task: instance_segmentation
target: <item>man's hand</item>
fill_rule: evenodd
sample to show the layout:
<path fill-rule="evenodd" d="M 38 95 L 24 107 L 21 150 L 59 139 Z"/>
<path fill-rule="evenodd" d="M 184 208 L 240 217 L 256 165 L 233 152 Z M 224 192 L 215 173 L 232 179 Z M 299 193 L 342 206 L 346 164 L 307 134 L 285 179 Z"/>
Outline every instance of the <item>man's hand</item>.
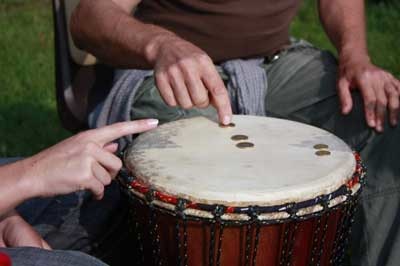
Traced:
<path fill-rule="evenodd" d="M 47 249 L 51 249 L 47 242 L 36 232 L 34 228 L 30 225 L 15 211 L 12 211 L 4 217 L 0 222 L 0 247 L 20 247 L 25 246 L 41 248 Z"/>
<path fill-rule="evenodd" d="M 229 96 L 226 88 L 209 56 L 199 48 L 192 44 L 172 34 L 161 34 L 153 39 L 147 50 L 147 55 L 150 62 L 154 65 L 156 82 L 157 86 L 162 97 L 169 106 L 179 106 L 185 109 L 188 109 L 193 107 L 204 108 L 208 107 L 210 103 L 217 109 L 220 121 L 224 124 L 230 124 L 232 113 Z"/>
<path fill-rule="evenodd" d="M 341 109 L 343 114 L 347 114 L 351 111 L 353 103 L 350 93 L 351 89 L 359 89 L 363 98 L 366 121 L 368 125 L 380 132 L 384 130 L 385 113 L 389 110 L 388 115 L 390 123 L 394 126 L 398 124 L 400 82 L 389 73 L 373 65 L 369 59 L 366 39 L 365 20 L 365 0 L 337 0 L 333 1 L 327 0 L 318 0 L 319 8 L 320 18 L 329 37 L 339 52 L 339 73 L 337 86 L 342 108 Z"/>
<path fill-rule="evenodd" d="M 76 135 L 28 159 L 23 161 L 25 175 L 24 178 L 28 189 L 32 190 L 33 196 L 50 196 L 69 193 L 80 190 L 91 190 L 96 199 L 102 199 L 104 191 L 104 186 L 109 185 L 122 166 L 121 160 L 113 154 L 117 149 L 117 144 L 111 143 L 114 140 L 123 136 L 142 132 L 156 127 L 158 121 L 152 119 L 129 122 L 123 122 L 100 128 L 87 131 Z"/>
<path fill-rule="evenodd" d="M 180 38 L 173 33 L 159 26 L 144 23 L 131 16 L 132 7 L 136 7 L 140 0 L 81 0 L 71 17 L 71 34 L 77 46 L 92 53 L 102 61 L 116 67 L 125 68 L 154 69 L 157 86 L 164 101 L 171 106 L 179 106 L 186 109 L 194 107 L 205 108 L 211 103 L 217 110 L 220 122 L 226 124 L 230 123 L 232 112 L 227 91 L 211 60 L 204 51 L 192 44 Z"/>
<path fill-rule="evenodd" d="M 392 126 L 396 126 L 398 122 L 399 110 L 400 81 L 384 70 L 377 67 L 370 62 L 368 58 L 358 58 L 354 56 L 345 56 L 341 55 L 339 62 L 338 93 L 340 98 L 343 114 L 348 114 L 352 108 L 352 99 L 350 89 L 359 89 L 364 101 L 365 116 L 367 123 L 370 127 L 375 128 L 378 132 L 382 132 L 384 127 L 385 115 L 388 109 L 388 117 Z"/>

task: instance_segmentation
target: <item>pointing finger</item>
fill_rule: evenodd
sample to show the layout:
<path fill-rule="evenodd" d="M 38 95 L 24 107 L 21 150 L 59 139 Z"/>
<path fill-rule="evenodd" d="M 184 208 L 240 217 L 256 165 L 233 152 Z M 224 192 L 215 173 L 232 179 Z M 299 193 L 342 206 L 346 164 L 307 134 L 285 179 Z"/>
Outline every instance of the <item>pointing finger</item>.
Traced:
<path fill-rule="evenodd" d="M 226 125 L 230 123 L 232 118 L 232 112 L 229 95 L 225 86 L 217 72 L 214 66 L 213 66 L 206 69 L 202 80 L 207 89 L 210 93 L 211 97 L 211 102 L 217 110 L 220 122 Z"/>
<path fill-rule="evenodd" d="M 158 120 L 154 119 L 145 119 L 141 120 L 116 123 L 111 125 L 96 129 L 90 130 L 87 134 L 91 135 L 88 137 L 93 141 L 97 143 L 101 146 L 103 146 L 107 143 L 111 142 L 121 137 L 128 135 L 139 133 L 155 128 L 158 124 Z"/>

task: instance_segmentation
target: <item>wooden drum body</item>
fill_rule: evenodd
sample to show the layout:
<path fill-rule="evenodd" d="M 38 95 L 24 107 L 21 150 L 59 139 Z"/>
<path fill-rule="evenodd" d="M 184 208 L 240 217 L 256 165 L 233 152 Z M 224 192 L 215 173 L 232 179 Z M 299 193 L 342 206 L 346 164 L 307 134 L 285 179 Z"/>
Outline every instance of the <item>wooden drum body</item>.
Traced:
<path fill-rule="evenodd" d="M 126 152 L 124 160 L 127 168 L 120 173 L 119 180 L 132 202 L 132 229 L 137 240 L 138 265 L 221 265 L 227 266 L 244 265 L 339 265 L 343 260 L 357 200 L 365 174 L 358 155 L 354 154 L 342 141 L 331 134 L 320 129 L 294 122 L 278 119 L 247 116 L 234 116 L 234 126 L 221 128 L 217 123 L 201 117 L 171 122 L 138 137 Z"/>

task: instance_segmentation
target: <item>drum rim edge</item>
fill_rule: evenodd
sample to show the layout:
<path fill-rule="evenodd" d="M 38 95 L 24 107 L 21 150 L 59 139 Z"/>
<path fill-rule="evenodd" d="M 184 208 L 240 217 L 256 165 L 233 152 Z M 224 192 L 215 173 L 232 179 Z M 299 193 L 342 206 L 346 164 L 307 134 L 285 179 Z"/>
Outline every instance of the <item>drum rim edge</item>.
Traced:
<path fill-rule="evenodd" d="M 145 204 L 151 205 L 162 211 L 168 212 L 174 215 L 178 213 L 192 219 L 211 220 L 216 219 L 235 222 L 248 222 L 256 220 L 265 223 L 275 223 L 290 219 L 304 219 L 324 213 L 350 201 L 353 198 L 359 195 L 365 182 L 366 170 L 358 153 L 353 152 L 356 163 L 356 168 L 351 178 L 344 184 L 332 192 L 327 194 L 322 194 L 317 197 L 303 201 L 267 206 L 250 205 L 245 207 L 230 206 L 226 206 L 222 204 L 209 204 L 199 203 L 180 198 L 155 190 L 147 185 L 142 183 L 137 177 L 133 177 L 124 166 L 117 177 L 118 181 L 121 185 L 123 192 L 127 194 L 130 198 L 138 200 Z M 308 212 L 306 211 L 299 216 L 299 211 L 309 208 Z M 334 204 L 330 204 L 337 199 L 339 200 Z M 320 205 L 322 208 L 315 208 Z M 341 201 L 340 197 L 344 197 Z"/>

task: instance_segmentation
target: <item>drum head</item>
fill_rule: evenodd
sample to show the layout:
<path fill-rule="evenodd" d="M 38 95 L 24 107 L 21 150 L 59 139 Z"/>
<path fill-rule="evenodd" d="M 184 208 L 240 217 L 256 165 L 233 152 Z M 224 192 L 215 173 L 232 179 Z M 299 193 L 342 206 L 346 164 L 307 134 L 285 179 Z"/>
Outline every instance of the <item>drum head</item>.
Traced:
<path fill-rule="evenodd" d="M 140 135 L 127 150 L 125 156 L 125 163 L 128 168 L 139 180 L 159 191 L 200 203 L 211 204 L 222 204 L 232 206 L 247 206 L 252 205 L 269 206 L 312 199 L 320 195 L 332 193 L 351 178 L 355 170 L 355 158 L 349 147 L 341 140 L 330 133 L 315 127 L 291 121 L 272 118 L 235 115 L 233 119 L 234 127 L 222 127 L 215 122 L 203 117 L 198 117 L 167 123 L 153 130 Z"/>

